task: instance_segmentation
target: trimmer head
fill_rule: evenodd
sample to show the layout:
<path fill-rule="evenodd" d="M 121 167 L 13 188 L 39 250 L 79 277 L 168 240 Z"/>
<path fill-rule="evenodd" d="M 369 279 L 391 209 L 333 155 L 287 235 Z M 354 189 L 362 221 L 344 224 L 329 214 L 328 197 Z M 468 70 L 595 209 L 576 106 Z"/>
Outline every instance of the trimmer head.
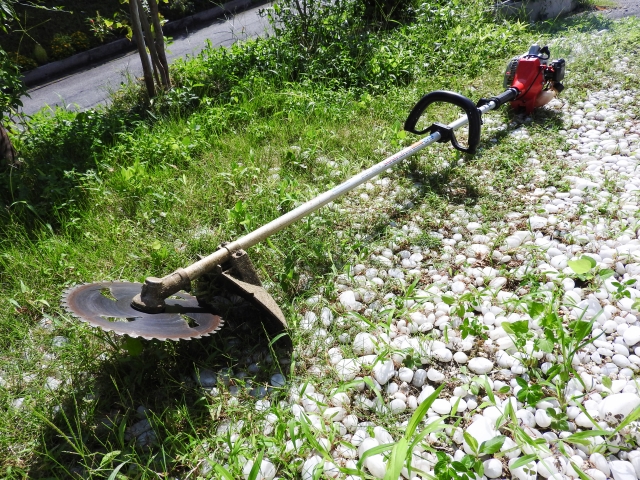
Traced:
<path fill-rule="evenodd" d="M 217 332 L 224 323 L 222 318 L 199 304 L 196 298 L 183 292 L 179 292 L 166 299 L 166 310 L 161 313 L 145 313 L 131 307 L 132 298 L 141 292 L 142 284 L 126 282 L 100 282 L 73 287 L 63 293 L 62 304 L 72 315 L 89 324 L 107 331 L 146 339 L 171 340 L 188 340 L 201 338 Z"/>
<path fill-rule="evenodd" d="M 171 340 L 186 340 L 197 339 L 217 332 L 225 322 L 217 313 L 225 313 L 223 309 L 211 302 L 207 291 L 210 287 L 238 295 L 258 310 L 258 316 L 252 314 L 242 320 L 249 322 L 262 322 L 270 335 L 277 336 L 286 330 L 287 322 L 276 302 L 262 286 L 257 273 L 245 251 L 239 250 L 230 255 L 228 260 L 215 268 L 211 275 L 203 277 L 197 296 L 193 296 L 181 291 L 163 294 L 162 307 L 149 312 L 143 311 L 138 302 L 143 287 L 142 283 L 120 282 L 100 282 L 72 287 L 62 294 L 62 306 L 74 316 L 91 325 L 118 334 L 148 339 Z M 163 279 L 153 279 L 157 283 Z"/>

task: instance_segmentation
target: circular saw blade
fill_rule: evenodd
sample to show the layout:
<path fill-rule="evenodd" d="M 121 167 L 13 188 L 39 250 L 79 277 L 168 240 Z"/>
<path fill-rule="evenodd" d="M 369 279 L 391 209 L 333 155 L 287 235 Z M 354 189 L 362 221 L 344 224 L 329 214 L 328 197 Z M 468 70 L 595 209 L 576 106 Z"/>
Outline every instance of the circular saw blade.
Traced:
<path fill-rule="evenodd" d="M 81 320 L 106 331 L 149 339 L 168 340 L 195 339 L 207 336 L 219 330 L 224 323 L 222 318 L 199 305 L 196 298 L 183 292 L 178 292 L 166 300 L 166 310 L 161 313 L 151 314 L 139 311 L 130 306 L 134 296 L 140 293 L 143 284 L 127 282 L 100 282 L 73 287 L 63 292 L 62 305 L 74 316 Z"/>

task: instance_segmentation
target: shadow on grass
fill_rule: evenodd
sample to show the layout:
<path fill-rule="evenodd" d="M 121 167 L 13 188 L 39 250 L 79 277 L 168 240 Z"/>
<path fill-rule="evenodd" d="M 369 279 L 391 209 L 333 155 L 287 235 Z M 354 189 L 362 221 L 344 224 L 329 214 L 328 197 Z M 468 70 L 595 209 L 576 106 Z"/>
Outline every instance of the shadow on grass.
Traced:
<path fill-rule="evenodd" d="M 424 164 L 413 157 L 407 161 L 406 169 L 412 180 L 421 184 L 421 197 L 424 199 L 435 196 L 445 202 L 455 205 L 463 205 L 472 206 L 476 204 L 481 194 L 481 189 L 477 180 L 464 174 L 465 165 L 460 166 L 452 164 L 460 157 L 456 152 L 452 154 L 453 160 L 440 169 L 425 168 Z M 477 162 L 481 162 L 487 152 L 491 152 L 492 148 L 504 142 L 506 138 L 528 121 L 525 115 L 509 111 L 507 115 L 509 123 L 504 129 L 490 133 L 491 141 L 486 133 L 480 144 L 480 149 L 473 158 Z M 531 124 L 554 130 L 563 129 L 563 112 L 541 108 L 534 111 L 530 116 Z M 513 165 L 498 163 L 498 168 L 512 169 Z M 473 157 L 467 156 L 467 160 Z"/>
<path fill-rule="evenodd" d="M 197 340 L 179 342 L 133 341 L 143 349 L 134 357 L 123 348 L 129 340 L 96 330 L 98 338 L 113 347 L 111 356 L 102 363 L 99 372 L 80 381 L 66 398 L 62 399 L 55 415 L 39 414 L 48 426 L 43 434 L 38 460 L 29 472 L 29 478 L 106 478 L 120 463 L 127 462 L 120 472 L 128 478 L 150 478 L 150 472 L 181 474 L 193 469 L 193 465 L 194 451 L 206 439 L 220 438 L 216 431 L 219 423 L 232 415 L 234 411 L 253 413 L 256 399 L 266 397 L 272 401 L 281 395 L 279 388 L 270 385 L 272 376 L 278 372 L 286 378 L 291 360 L 291 347 L 279 340 L 272 345 L 257 316 L 234 316 L 232 311 L 226 324 L 217 334 Z M 244 310 L 236 312 L 245 315 L 250 312 Z"/>

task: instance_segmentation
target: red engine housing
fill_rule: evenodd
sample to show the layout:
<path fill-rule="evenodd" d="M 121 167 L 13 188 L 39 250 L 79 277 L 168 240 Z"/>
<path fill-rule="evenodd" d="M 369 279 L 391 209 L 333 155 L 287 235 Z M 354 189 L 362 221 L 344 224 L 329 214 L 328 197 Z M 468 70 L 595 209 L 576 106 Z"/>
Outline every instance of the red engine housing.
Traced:
<path fill-rule="evenodd" d="M 514 78 L 511 87 L 516 88 L 520 93 L 516 100 L 511 102 L 511 107 L 516 108 L 523 107 L 527 114 L 534 110 L 537 97 L 543 89 L 545 82 L 545 76 L 544 71 L 550 67 L 544 65 L 538 57 L 531 56 L 529 57 L 521 57 L 518 62 Z"/>

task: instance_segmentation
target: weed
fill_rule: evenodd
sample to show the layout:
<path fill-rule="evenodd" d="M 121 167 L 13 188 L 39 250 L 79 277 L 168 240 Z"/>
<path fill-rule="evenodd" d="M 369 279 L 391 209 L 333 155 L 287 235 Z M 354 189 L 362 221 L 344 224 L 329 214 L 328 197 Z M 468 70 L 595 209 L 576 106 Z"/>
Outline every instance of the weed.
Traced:
<path fill-rule="evenodd" d="M 452 461 L 445 453 L 441 452 L 436 453 L 438 460 L 434 468 L 434 472 L 437 479 L 441 480 L 453 478 L 460 478 L 466 480 L 471 480 L 484 475 L 484 466 L 481 457 L 485 455 L 492 455 L 501 449 L 506 437 L 504 436 L 497 436 L 490 440 L 485 441 L 478 445 L 477 440 L 464 431 L 464 438 L 473 454 L 467 454 L 459 461 Z"/>

